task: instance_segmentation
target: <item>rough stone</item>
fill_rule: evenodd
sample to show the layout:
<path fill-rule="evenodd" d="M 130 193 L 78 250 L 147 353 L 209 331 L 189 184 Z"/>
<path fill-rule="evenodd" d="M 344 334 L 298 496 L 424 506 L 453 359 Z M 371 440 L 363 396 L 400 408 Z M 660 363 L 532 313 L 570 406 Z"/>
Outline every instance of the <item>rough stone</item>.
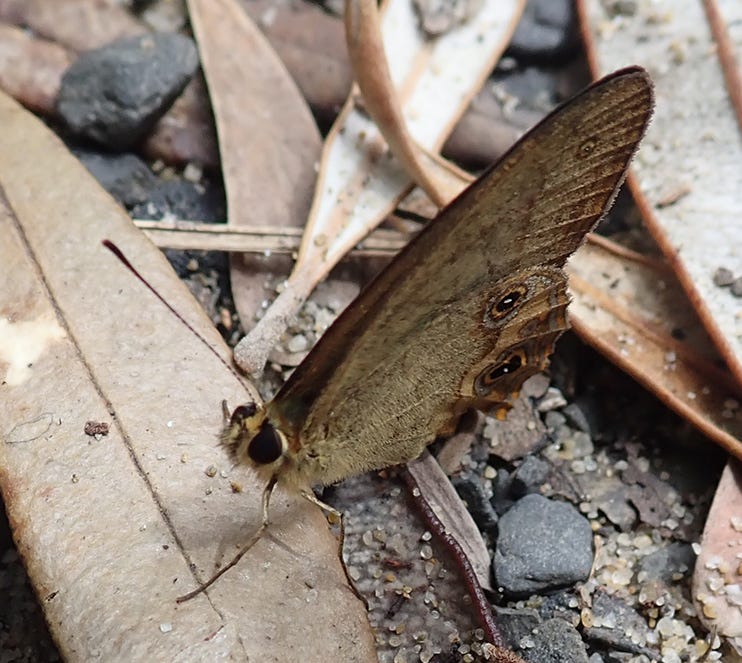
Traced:
<path fill-rule="evenodd" d="M 536 456 L 528 456 L 523 461 L 519 467 L 513 472 L 510 492 L 512 496 L 518 498 L 530 493 L 535 493 L 539 492 L 540 487 L 546 480 L 550 472 L 550 464 Z"/>
<path fill-rule="evenodd" d="M 496 512 L 500 516 L 513 506 L 514 500 L 511 492 L 512 484 L 512 478 L 509 472 L 504 469 L 499 469 L 496 476 L 493 480 L 493 495 L 491 499 L 491 503 Z"/>
<path fill-rule="evenodd" d="M 650 629 L 642 616 L 620 599 L 603 592 L 597 592 L 593 597 L 592 609 L 594 625 L 585 629 L 584 636 L 586 640 L 615 649 L 639 655 L 643 654 L 651 659 L 656 657 L 656 652 L 641 644 L 646 642 Z"/>
<path fill-rule="evenodd" d="M 198 54 L 193 41 L 181 35 L 161 33 L 120 39 L 104 47 L 83 53 L 64 73 L 56 103 L 57 110 L 73 135 L 91 139 L 110 148 L 125 149 L 135 145 L 142 139 L 183 90 L 198 66 Z"/>
<path fill-rule="evenodd" d="M 533 63 L 553 64 L 554 59 L 566 59 L 575 52 L 577 45 L 575 26 L 577 19 L 573 2 L 569 0 L 529 0 L 509 46 L 508 53 L 518 59 Z"/>
<path fill-rule="evenodd" d="M 498 515 L 490 502 L 478 477 L 465 473 L 451 478 L 452 484 L 461 498 L 467 505 L 469 511 L 478 527 L 483 531 L 492 536 L 496 535 L 497 531 Z"/>
<path fill-rule="evenodd" d="M 497 583 L 509 597 L 523 597 L 536 593 L 558 589 L 587 578 L 592 564 L 592 533 L 589 522 L 570 504 L 550 500 L 540 495 L 530 494 L 518 501 L 500 518 L 499 531 L 493 562 L 493 569 Z"/>
<path fill-rule="evenodd" d="M 533 647 L 528 653 L 528 659 L 530 663 L 588 663 L 588 658 L 585 646 L 577 630 L 565 621 L 556 617 L 544 622 L 533 632 Z"/>
<path fill-rule="evenodd" d="M 590 425 L 585 414 L 580 407 L 580 406 L 575 403 L 570 403 L 562 409 L 562 412 L 566 418 L 567 422 L 573 427 L 585 433 L 590 434 Z"/>
<path fill-rule="evenodd" d="M 695 555 L 690 544 L 679 542 L 672 542 L 659 550 L 648 555 L 641 559 L 639 566 L 639 570 L 643 575 L 642 579 L 651 580 L 658 580 L 669 584 L 692 572 L 695 562 Z"/>
<path fill-rule="evenodd" d="M 158 180 L 147 164 L 134 154 L 110 154 L 95 152 L 87 150 L 75 150 L 75 154 L 101 185 L 121 204 L 128 209 L 144 203 L 149 200 L 153 190 L 158 186 Z"/>
<path fill-rule="evenodd" d="M 524 638 L 530 637 L 533 630 L 539 627 L 542 622 L 542 619 L 537 611 L 529 608 L 521 609 L 511 608 L 499 606 L 493 606 L 497 621 L 497 625 L 501 632 L 505 641 L 511 648 L 516 649 L 520 648 Z"/>

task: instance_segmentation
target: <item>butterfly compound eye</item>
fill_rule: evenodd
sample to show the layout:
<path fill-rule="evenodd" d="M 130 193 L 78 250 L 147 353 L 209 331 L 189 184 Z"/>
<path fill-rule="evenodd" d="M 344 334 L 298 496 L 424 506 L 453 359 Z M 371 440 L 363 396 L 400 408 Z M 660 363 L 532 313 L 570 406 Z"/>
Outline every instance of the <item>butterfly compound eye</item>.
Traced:
<path fill-rule="evenodd" d="M 254 463 L 266 465 L 274 462 L 280 458 L 284 451 L 284 446 L 283 439 L 270 422 L 265 422 L 255 436 L 250 442 L 247 449 L 247 454 Z"/>

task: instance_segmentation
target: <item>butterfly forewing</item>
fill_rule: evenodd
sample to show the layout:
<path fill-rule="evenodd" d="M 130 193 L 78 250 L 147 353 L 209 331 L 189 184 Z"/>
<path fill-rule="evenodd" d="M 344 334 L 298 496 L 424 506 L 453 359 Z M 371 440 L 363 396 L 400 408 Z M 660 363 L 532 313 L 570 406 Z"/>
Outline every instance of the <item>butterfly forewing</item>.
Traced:
<path fill-rule="evenodd" d="M 653 104 L 651 83 L 645 71 L 633 67 L 603 79 L 548 116 L 513 147 L 495 166 L 467 189 L 413 240 L 343 313 L 268 406 L 268 415 L 286 434 L 296 459 L 291 469 L 303 483 L 329 483 L 357 473 L 414 459 L 439 434 L 448 431 L 467 407 L 503 406 L 525 378 L 542 369 L 557 337 L 566 329 L 566 278 L 561 267 L 610 206 L 650 118 Z"/>

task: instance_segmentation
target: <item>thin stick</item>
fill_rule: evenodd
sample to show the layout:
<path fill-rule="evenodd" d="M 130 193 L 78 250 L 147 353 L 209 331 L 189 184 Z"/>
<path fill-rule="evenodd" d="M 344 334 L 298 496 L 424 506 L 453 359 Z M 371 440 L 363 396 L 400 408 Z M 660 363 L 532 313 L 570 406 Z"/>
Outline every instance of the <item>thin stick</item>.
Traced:
<path fill-rule="evenodd" d="M 196 589 L 176 599 L 176 603 L 182 603 L 189 600 L 202 593 L 228 571 L 239 563 L 242 558 L 252 547 L 259 540 L 269 524 L 269 519 L 268 515 L 270 498 L 278 478 L 274 475 L 267 484 L 262 495 L 262 521 L 260 526 L 248 542 L 229 563 L 220 569 L 206 582 L 201 585 Z"/>
<path fill-rule="evenodd" d="M 401 476 L 408 488 L 412 499 L 427 526 L 448 549 L 456 562 L 462 574 L 463 579 L 473 600 L 479 622 L 486 634 L 488 640 L 497 648 L 504 649 L 505 645 L 503 637 L 495 622 L 491 607 L 476 577 L 474 570 L 457 540 L 449 534 L 421 492 L 417 483 L 405 464 L 401 469 Z"/>
<path fill-rule="evenodd" d="M 102 241 L 103 246 L 110 250 L 129 271 L 189 330 L 202 342 L 221 363 L 222 365 L 226 367 L 250 393 L 251 390 L 237 371 L 223 358 L 201 333 L 196 330 L 147 280 L 132 264 L 119 248 L 111 241 L 106 239 Z"/>

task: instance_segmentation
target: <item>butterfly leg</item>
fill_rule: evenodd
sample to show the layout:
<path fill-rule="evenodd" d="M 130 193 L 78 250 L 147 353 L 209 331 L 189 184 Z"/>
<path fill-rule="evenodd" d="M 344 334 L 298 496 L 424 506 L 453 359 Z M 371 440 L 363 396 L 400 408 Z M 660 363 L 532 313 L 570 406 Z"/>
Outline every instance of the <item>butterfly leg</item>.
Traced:
<path fill-rule="evenodd" d="M 340 511 L 318 499 L 311 490 L 302 490 L 301 495 L 308 501 L 317 506 L 328 514 L 339 523 L 340 529 L 340 536 L 338 552 L 338 556 L 349 587 L 353 593 L 364 605 L 368 612 L 369 606 L 365 598 L 359 591 L 349 573 L 343 557 L 343 552 L 345 536 L 345 523 L 343 515 Z"/>
<path fill-rule="evenodd" d="M 191 599 L 198 595 L 204 591 L 229 570 L 234 567 L 261 537 L 269 523 L 269 506 L 272 493 L 278 478 L 274 475 L 269 481 L 263 491 L 262 496 L 262 519 L 261 524 L 248 542 L 229 563 L 221 568 L 207 581 L 191 592 L 177 598 L 176 602 L 181 603 Z"/>

